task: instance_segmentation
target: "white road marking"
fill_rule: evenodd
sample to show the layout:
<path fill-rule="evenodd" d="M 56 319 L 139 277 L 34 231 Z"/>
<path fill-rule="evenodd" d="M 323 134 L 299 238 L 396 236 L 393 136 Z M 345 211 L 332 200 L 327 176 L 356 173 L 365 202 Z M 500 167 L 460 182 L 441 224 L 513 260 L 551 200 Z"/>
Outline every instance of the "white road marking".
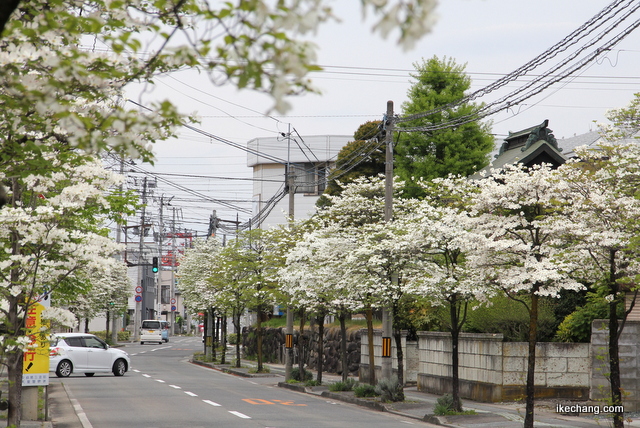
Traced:
<path fill-rule="evenodd" d="M 168 385 L 171 387 L 175 389 L 181 389 L 181 387 L 176 385 Z"/>
<path fill-rule="evenodd" d="M 185 394 L 195 397 L 197 397 L 197 394 L 187 391 L 185 391 L 184 390 Z"/>
<path fill-rule="evenodd" d="M 236 411 L 229 411 L 229 413 L 230 413 L 241 418 L 246 419 L 250 419 L 252 418 L 248 416 Z"/>
<path fill-rule="evenodd" d="M 203 402 L 209 404 L 213 406 L 220 407 L 221 405 L 217 403 L 213 402 L 209 400 L 203 400 Z"/>
<path fill-rule="evenodd" d="M 165 381 L 164 380 L 156 379 L 156 381 L 161 383 L 165 383 Z"/>
<path fill-rule="evenodd" d="M 136 369 L 134 369 L 131 371 L 138 373 L 140 373 L 140 371 Z"/>
<path fill-rule="evenodd" d="M 150 378 L 151 376 L 147 374 L 142 374 L 143 378 L 144 377 Z"/>

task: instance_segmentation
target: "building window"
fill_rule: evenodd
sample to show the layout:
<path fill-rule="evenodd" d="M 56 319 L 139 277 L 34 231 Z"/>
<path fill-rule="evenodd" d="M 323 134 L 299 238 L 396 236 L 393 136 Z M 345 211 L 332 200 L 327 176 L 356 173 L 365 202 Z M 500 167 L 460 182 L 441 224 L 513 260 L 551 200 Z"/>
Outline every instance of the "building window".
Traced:
<path fill-rule="evenodd" d="M 326 187 L 326 179 L 327 169 L 326 164 L 303 163 L 305 164 L 297 164 L 293 166 L 295 184 L 296 188 L 295 193 L 300 193 L 314 195 L 318 195 L 322 193 Z"/>

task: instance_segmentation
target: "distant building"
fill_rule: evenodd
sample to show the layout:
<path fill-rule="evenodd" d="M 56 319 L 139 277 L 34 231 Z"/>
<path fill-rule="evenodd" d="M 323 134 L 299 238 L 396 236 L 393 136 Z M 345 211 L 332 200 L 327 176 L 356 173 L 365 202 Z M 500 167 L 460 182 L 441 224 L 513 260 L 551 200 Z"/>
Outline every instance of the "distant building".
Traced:
<path fill-rule="evenodd" d="M 289 200 L 287 195 L 286 172 L 289 164 L 293 171 L 295 184 L 294 215 L 295 219 L 308 218 L 316 211 L 315 203 L 326 187 L 328 171 L 332 168 L 339 152 L 348 142 L 353 141 L 353 136 L 347 135 L 302 136 L 297 135 L 251 139 L 248 143 L 247 165 L 253 169 L 253 199 L 252 218 L 261 213 L 259 220 L 253 227 L 266 229 L 281 224 L 286 224 L 289 210 Z"/>

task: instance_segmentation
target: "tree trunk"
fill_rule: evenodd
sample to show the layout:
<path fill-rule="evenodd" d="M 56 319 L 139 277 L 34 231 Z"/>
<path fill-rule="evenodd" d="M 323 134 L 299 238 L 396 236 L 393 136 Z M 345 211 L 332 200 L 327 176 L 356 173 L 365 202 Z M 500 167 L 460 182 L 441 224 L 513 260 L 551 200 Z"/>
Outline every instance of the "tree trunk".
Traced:
<path fill-rule="evenodd" d="M 346 316 L 347 316 L 345 311 L 341 311 L 339 314 L 339 318 L 341 334 L 341 339 L 340 350 L 341 354 L 342 374 L 341 378 L 344 383 L 347 380 L 349 372 L 347 358 L 347 341 Z"/>
<path fill-rule="evenodd" d="M 375 364 L 374 345 L 373 322 L 373 316 L 372 309 L 369 305 L 366 310 L 367 329 L 368 345 L 369 367 L 369 385 L 376 385 Z"/>
<path fill-rule="evenodd" d="M 226 312 L 225 314 L 222 318 L 221 339 L 221 349 L 222 347 L 221 356 L 221 364 L 226 364 L 226 360 L 227 340 L 227 321 Z"/>
<path fill-rule="evenodd" d="M 538 287 L 534 287 L 531 297 L 529 332 L 528 361 L 527 368 L 526 397 L 526 408 L 525 413 L 524 428 L 534 428 L 534 413 L 535 391 L 535 355 L 537 339 L 538 304 L 539 297 L 536 293 Z"/>
<path fill-rule="evenodd" d="M 105 338 L 108 342 L 110 338 L 110 323 L 111 311 L 108 309 L 107 308 L 106 315 L 106 333 Z"/>
<path fill-rule="evenodd" d="M 326 315 L 322 314 L 317 316 L 318 328 L 318 350 L 317 373 L 317 379 L 318 383 L 322 383 L 323 366 L 324 354 L 324 319 Z"/>
<path fill-rule="evenodd" d="M 304 380 L 304 372 L 305 360 L 304 356 L 305 340 L 304 332 L 305 318 L 305 313 L 304 309 L 300 309 L 300 324 L 298 340 L 297 346 L 298 348 L 298 360 L 299 380 L 302 381 Z"/>
<path fill-rule="evenodd" d="M 243 337 L 242 331 L 240 327 L 240 310 L 234 310 L 233 318 L 234 320 L 234 326 L 236 333 L 236 346 L 235 344 L 236 352 L 236 359 L 235 363 L 237 368 L 241 368 L 241 355 L 240 346 L 242 342 L 242 335 Z"/>
<path fill-rule="evenodd" d="M 8 388 L 9 404 L 7 416 L 7 426 L 20 426 L 22 401 L 22 384 L 23 362 L 23 351 L 17 349 L 6 352 L 6 360 L 8 375 Z M 8 298 L 9 302 L 8 322 L 9 336 L 17 337 L 21 335 L 22 327 L 22 321 L 19 317 L 20 306 L 19 302 L 24 299 L 24 295 L 20 294 L 17 298 L 12 296 Z"/>
<path fill-rule="evenodd" d="M 402 343 L 402 333 L 400 329 L 394 327 L 393 331 L 396 347 L 396 352 L 398 368 L 398 385 L 397 389 L 398 395 L 398 401 L 404 401 L 405 398 L 403 390 L 404 384 L 404 361 Z M 398 313 L 395 310 L 394 313 Z"/>
<path fill-rule="evenodd" d="M 608 286 L 609 290 L 609 294 L 615 296 L 613 300 L 609 303 L 609 336 L 608 349 L 610 372 L 609 379 L 611 390 L 611 405 L 616 406 L 616 409 L 622 409 L 622 394 L 620 369 L 619 346 L 619 327 L 617 315 L 617 310 L 619 302 L 618 296 L 619 288 L 616 279 L 617 274 L 616 257 L 616 251 L 611 249 L 609 263 L 609 282 Z M 613 413 L 613 428 L 623 428 L 624 424 L 624 415 L 622 411 L 617 411 Z"/>
<path fill-rule="evenodd" d="M 262 305 L 258 305 L 257 310 L 257 325 L 256 329 L 257 343 L 257 365 L 258 363 L 257 372 L 259 373 L 263 372 L 263 350 L 262 345 L 263 345 L 262 316 Z"/>
<path fill-rule="evenodd" d="M 459 385 L 459 329 L 460 331 L 458 312 L 459 306 L 459 302 L 455 294 L 451 296 L 450 303 L 451 338 L 452 342 L 452 395 L 453 401 L 452 410 L 456 412 L 462 412 L 462 406 L 460 398 Z"/>

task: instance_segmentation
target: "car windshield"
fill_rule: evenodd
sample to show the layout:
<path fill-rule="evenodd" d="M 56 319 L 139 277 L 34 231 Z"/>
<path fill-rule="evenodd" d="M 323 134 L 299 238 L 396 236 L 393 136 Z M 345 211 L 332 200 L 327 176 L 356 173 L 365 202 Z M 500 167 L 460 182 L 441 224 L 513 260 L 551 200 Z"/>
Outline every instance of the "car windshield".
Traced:
<path fill-rule="evenodd" d="M 160 329 L 160 322 L 158 321 L 143 321 L 142 326 L 143 329 Z"/>

